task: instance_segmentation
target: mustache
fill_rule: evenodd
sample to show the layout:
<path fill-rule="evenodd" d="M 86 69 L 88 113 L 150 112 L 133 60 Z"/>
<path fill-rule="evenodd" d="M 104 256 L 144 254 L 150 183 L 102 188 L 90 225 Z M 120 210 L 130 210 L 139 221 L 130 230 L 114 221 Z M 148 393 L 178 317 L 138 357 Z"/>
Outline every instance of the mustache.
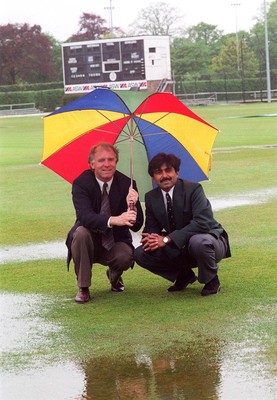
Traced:
<path fill-rule="evenodd" d="M 163 178 L 160 180 L 160 184 L 161 183 L 168 181 L 171 181 L 171 178 Z"/>

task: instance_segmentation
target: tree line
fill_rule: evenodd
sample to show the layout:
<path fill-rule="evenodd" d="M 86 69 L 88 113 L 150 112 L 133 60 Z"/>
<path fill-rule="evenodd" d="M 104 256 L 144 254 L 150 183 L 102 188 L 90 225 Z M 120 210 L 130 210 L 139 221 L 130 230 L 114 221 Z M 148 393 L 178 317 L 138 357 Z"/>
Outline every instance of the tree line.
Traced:
<path fill-rule="evenodd" d="M 241 31 L 229 34 L 225 34 L 214 25 L 201 22 L 194 26 L 184 27 L 184 19 L 180 14 L 178 9 L 162 2 L 152 4 L 141 10 L 127 32 L 123 31 L 120 27 L 108 27 L 105 19 L 93 13 L 83 13 L 80 18 L 78 31 L 70 36 L 66 42 L 106 39 L 106 38 L 145 35 L 169 35 L 171 39 L 171 64 L 174 79 L 177 83 L 179 92 L 182 92 L 182 82 L 189 81 L 219 79 L 264 79 L 266 75 L 265 32 L 263 9 L 261 4 L 261 14 L 255 18 L 255 22 L 249 31 Z M 43 32 L 39 25 L 11 23 L 0 26 L 0 85 L 14 85 L 62 81 L 61 43 L 52 36 Z M 277 9 L 277 0 L 273 0 L 269 6 L 267 12 L 267 22 L 269 45 L 269 55 L 272 89 L 277 87 L 277 37 L 276 33 Z"/>

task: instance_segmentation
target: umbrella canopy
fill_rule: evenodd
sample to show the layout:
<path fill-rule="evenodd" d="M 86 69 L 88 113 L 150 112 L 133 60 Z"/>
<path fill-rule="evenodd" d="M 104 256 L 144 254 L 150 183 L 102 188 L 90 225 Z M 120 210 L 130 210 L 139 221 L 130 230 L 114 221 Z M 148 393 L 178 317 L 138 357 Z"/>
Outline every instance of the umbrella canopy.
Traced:
<path fill-rule="evenodd" d="M 199 181 L 207 179 L 211 163 L 211 152 L 218 130 L 202 119 L 185 106 L 177 97 L 170 93 L 153 93 L 127 92 L 120 97 L 116 92 L 102 88 L 97 88 L 88 94 L 44 117 L 44 146 L 42 164 L 49 168 L 71 183 L 82 172 L 88 168 L 88 155 L 91 147 L 100 142 L 107 142 L 118 145 L 119 149 L 123 142 L 129 143 L 127 152 L 130 159 L 130 174 L 133 179 L 133 167 L 134 155 L 138 154 L 134 148 L 135 143 L 142 144 L 145 149 L 148 161 L 159 152 L 172 153 L 179 157 L 182 161 L 179 173 L 179 177 L 193 181 Z M 136 93 L 137 99 L 143 100 L 132 112 L 121 97 L 127 97 Z M 142 167 L 147 171 L 147 164 Z M 142 165 L 140 161 L 140 169 Z"/>

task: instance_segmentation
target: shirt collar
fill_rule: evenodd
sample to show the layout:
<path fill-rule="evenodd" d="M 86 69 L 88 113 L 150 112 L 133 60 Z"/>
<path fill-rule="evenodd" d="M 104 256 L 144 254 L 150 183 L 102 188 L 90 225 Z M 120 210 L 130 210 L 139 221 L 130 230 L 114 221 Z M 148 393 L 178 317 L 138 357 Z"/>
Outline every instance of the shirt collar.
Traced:
<path fill-rule="evenodd" d="M 105 182 L 102 181 L 97 178 L 96 179 L 100 187 L 101 193 L 103 190 L 103 186 Z M 111 186 L 111 185 L 113 181 L 113 176 L 112 179 L 110 181 L 106 182 L 108 186 L 107 187 L 107 192 L 109 193 Z"/>
<path fill-rule="evenodd" d="M 168 192 L 165 192 L 165 191 L 161 189 L 161 193 L 162 192 L 165 203 L 166 203 L 166 193 L 168 193 L 170 196 L 172 201 L 173 199 L 173 195 L 174 187 L 176 186 L 173 186 Z"/>

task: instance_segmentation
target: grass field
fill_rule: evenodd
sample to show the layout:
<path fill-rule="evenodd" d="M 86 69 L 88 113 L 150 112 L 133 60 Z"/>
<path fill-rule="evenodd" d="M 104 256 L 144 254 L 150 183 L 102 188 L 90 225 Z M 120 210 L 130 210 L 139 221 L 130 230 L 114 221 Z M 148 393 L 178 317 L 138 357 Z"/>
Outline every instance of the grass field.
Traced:
<path fill-rule="evenodd" d="M 276 360 L 276 296 L 277 232 L 276 221 L 277 199 L 274 197 L 266 201 L 249 206 L 227 208 L 215 213 L 215 217 L 229 233 L 232 247 L 232 258 L 222 261 L 220 265 L 221 294 L 207 298 L 200 297 L 201 284 L 196 283 L 184 292 L 172 294 L 167 293 L 168 282 L 137 267 L 125 274 L 126 292 L 119 295 L 110 292 L 103 268 L 99 266 L 94 269 L 92 293 L 92 302 L 83 306 L 74 304 L 73 299 L 76 293 L 76 285 L 73 269 L 68 274 L 64 260 L 24 262 L 0 265 L 0 286 L 3 293 L 34 294 L 44 295 L 51 300 L 41 312 L 46 320 L 61 327 L 62 333 L 53 333 L 52 346 L 35 348 L 27 354 L 5 355 L 3 366 L 29 363 L 37 354 L 54 359 L 62 354 L 80 360 L 87 360 L 103 356 L 116 357 L 119 353 L 127 356 L 143 349 L 152 354 L 187 348 L 188 344 L 197 342 L 200 348 L 216 342 L 221 343 L 221 348 L 237 349 L 247 340 L 248 346 L 255 348 L 255 352 L 245 361 L 251 364 L 260 363 L 262 369 L 272 377 Z M 1 245 L 19 245 L 65 239 L 68 230 L 74 222 L 74 212 L 71 200 L 71 186 L 39 163 L 42 155 L 43 137 L 43 122 L 40 117 L 0 118 L 1 150 Z M 220 130 L 214 146 L 213 168 L 209 180 L 202 183 L 208 196 L 223 196 L 233 199 L 238 195 L 277 188 L 277 103 L 244 105 L 224 105 L 192 108 L 196 113 Z"/>

